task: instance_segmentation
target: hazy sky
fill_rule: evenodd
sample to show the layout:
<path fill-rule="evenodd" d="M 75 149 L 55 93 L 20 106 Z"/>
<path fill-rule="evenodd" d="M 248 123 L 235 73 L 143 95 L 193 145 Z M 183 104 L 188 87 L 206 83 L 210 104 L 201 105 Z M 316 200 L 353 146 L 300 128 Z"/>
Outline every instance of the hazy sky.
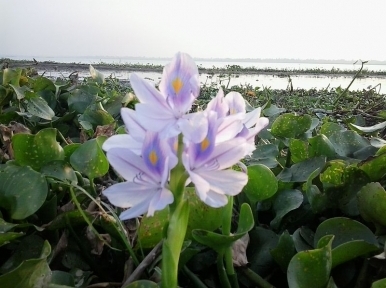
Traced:
<path fill-rule="evenodd" d="M 371 60 L 386 60 L 386 0 L 265 0 L 125 0 L 0 0 L 1 21 L 0 30 L 0 56 L 50 57 L 55 56 L 100 56 L 171 57 L 178 51 L 186 52 L 194 57 L 215 58 L 275 58 Z"/>

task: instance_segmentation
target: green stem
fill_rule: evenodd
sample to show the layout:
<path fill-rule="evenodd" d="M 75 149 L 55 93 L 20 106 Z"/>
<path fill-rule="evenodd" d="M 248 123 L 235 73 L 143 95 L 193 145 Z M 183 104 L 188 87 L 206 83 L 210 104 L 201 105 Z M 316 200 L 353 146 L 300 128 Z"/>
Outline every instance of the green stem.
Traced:
<path fill-rule="evenodd" d="M 244 275 L 250 280 L 255 283 L 258 287 L 263 288 L 276 288 L 268 282 L 259 275 L 250 269 L 246 267 L 241 267 L 243 268 L 240 268 Z"/>
<path fill-rule="evenodd" d="M 90 180 L 90 186 L 91 190 L 90 193 L 93 197 L 97 197 L 97 193 L 95 188 L 94 179 L 92 178 L 88 179 Z"/>
<path fill-rule="evenodd" d="M 178 283 L 178 268 L 179 258 L 181 251 L 187 228 L 188 221 L 189 215 L 189 206 L 187 200 L 182 200 L 176 206 L 173 212 L 170 216 L 169 224 L 167 228 L 167 238 L 164 240 L 162 252 L 162 283 L 161 287 L 166 288 L 176 288 Z"/>
<path fill-rule="evenodd" d="M 196 276 L 193 272 L 189 270 L 187 266 L 185 265 L 183 268 L 184 273 L 189 277 L 192 282 L 194 286 L 194 287 L 199 288 L 208 288 L 200 279 L 200 278 Z"/>
<path fill-rule="evenodd" d="M 223 261 L 224 253 L 219 253 L 217 257 L 217 270 L 221 285 L 222 288 L 232 288 L 228 278 L 228 276 L 225 269 Z"/>
<path fill-rule="evenodd" d="M 353 83 L 354 81 L 359 75 L 363 69 L 364 64 L 368 62 L 367 61 L 363 61 L 362 63 L 361 61 L 361 67 L 354 76 L 352 80 L 348 86 L 346 88 L 336 99 L 333 103 L 334 108 L 336 108 L 336 106 L 338 102 L 340 99 L 341 98 L 345 95 Z"/>
<path fill-rule="evenodd" d="M 184 197 L 185 183 L 188 177 L 182 162 L 183 144 L 182 133 L 178 137 L 177 151 L 178 163 L 172 170 L 170 174 L 170 181 L 169 187 L 174 197 L 174 202 L 169 206 L 170 210 L 169 211 L 170 217 L 168 226 L 166 228 L 166 238 L 163 243 L 162 258 L 162 283 L 161 287 L 166 288 L 175 288 L 178 284 L 178 267 L 179 259 L 188 224 L 189 212 L 189 208 L 188 201 Z"/>
<path fill-rule="evenodd" d="M 224 253 L 224 257 L 226 272 L 230 281 L 231 281 L 232 285 L 232 287 L 237 288 L 239 287 L 237 279 L 237 276 L 234 269 L 233 262 L 232 251 L 232 247 L 227 247 Z M 232 214 L 233 208 L 233 197 L 229 195 L 227 205 L 226 205 L 223 213 L 222 228 L 222 234 L 228 236 L 230 235 L 231 229 Z"/>

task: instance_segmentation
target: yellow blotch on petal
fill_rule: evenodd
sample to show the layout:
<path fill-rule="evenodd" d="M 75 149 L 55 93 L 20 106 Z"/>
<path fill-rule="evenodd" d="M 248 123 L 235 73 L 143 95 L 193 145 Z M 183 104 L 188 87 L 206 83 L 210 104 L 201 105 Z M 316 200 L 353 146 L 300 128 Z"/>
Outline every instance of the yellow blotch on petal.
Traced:
<path fill-rule="evenodd" d="M 201 150 L 204 151 L 209 147 L 210 143 L 211 142 L 207 139 L 209 138 L 205 138 L 201 143 Z"/>
<path fill-rule="evenodd" d="M 180 78 L 176 77 L 178 78 L 175 78 L 172 82 L 172 86 L 176 94 L 178 94 L 181 90 L 183 86 L 183 83 Z"/>
<path fill-rule="evenodd" d="M 150 156 L 148 156 L 151 163 L 151 164 L 155 166 L 157 164 L 158 158 L 158 157 L 155 151 L 153 150 L 152 150 L 149 155 Z"/>

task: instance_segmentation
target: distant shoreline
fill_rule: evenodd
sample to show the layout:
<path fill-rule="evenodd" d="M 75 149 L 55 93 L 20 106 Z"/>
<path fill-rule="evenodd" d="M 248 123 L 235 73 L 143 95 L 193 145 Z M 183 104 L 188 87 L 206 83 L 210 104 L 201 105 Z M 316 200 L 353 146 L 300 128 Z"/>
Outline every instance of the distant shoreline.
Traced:
<path fill-rule="evenodd" d="M 237 65 L 231 65 L 227 68 L 204 68 L 199 66 L 199 72 L 206 74 L 239 75 L 272 75 L 280 77 L 284 77 L 302 75 L 324 75 L 332 77 L 346 77 L 355 75 L 358 70 L 346 70 L 334 69 L 328 70 L 316 68 L 306 69 L 275 69 L 271 68 L 241 67 Z M 7 66 L 10 68 L 22 67 L 23 68 L 30 68 L 41 71 L 62 71 L 72 72 L 89 71 L 89 64 L 71 63 L 62 63 L 50 61 L 38 62 L 23 60 L 15 60 L 3 58 L 4 59 L 0 59 L 0 64 L 7 62 Z M 96 64 L 93 64 L 93 67 L 101 71 L 117 71 L 140 72 L 151 72 L 162 73 L 163 69 L 163 65 L 143 64 L 115 64 L 100 63 Z M 359 77 L 367 77 L 386 78 L 386 71 L 373 71 L 364 69 Z"/>

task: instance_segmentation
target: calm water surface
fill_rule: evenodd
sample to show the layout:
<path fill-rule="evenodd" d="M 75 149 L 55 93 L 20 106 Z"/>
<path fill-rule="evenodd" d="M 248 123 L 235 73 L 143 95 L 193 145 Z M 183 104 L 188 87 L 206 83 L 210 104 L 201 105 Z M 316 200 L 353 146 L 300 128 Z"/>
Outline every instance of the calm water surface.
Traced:
<path fill-rule="evenodd" d="M 265 87 L 275 89 L 286 89 L 288 84 L 288 78 L 271 75 L 239 75 L 239 77 L 219 77 L 219 75 L 200 74 L 200 80 L 201 84 L 214 85 L 224 85 L 229 87 L 229 88 L 235 85 L 241 85 L 264 88 Z M 339 76 L 340 77 L 333 77 L 321 75 L 301 75 L 297 76 L 291 76 L 292 84 L 294 89 L 313 89 L 336 88 L 340 86 L 345 89 L 352 80 L 352 77 Z M 356 79 L 350 88 L 350 90 L 357 90 L 368 89 L 377 86 L 377 91 L 383 94 L 386 94 L 386 78 L 371 77 Z M 138 75 L 156 84 L 160 81 L 162 74 L 154 72 L 137 72 Z M 103 71 L 105 77 L 111 76 L 123 80 L 128 80 L 131 72 L 121 71 Z M 67 77 L 72 72 L 44 71 L 38 71 L 40 75 L 45 72 L 45 76 L 52 77 Z M 79 78 L 90 77 L 89 71 L 79 71 Z"/>

